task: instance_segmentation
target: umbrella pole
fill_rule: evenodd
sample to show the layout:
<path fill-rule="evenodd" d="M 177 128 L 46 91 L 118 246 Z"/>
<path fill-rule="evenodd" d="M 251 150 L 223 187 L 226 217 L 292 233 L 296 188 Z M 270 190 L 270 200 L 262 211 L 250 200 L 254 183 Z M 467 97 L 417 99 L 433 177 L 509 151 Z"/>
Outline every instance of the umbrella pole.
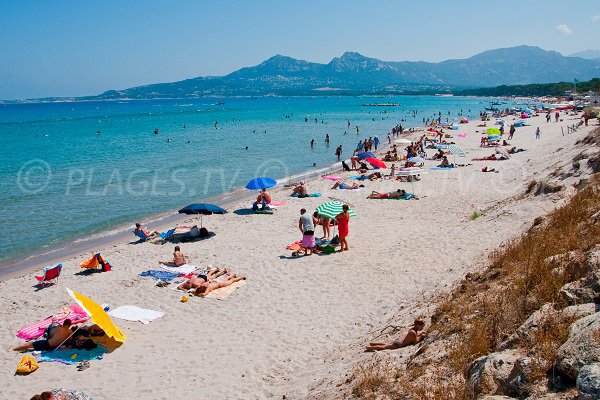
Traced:
<path fill-rule="evenodd" d="M 201 228 L 203 228 L 203 214 L 199 214 L 201 215 Z"/>
<path fill-rule="evenodd" d="M 77 326 L 76 330 L 71 333 L 67 338 L 56 347 L 52 350 L 50 351 L 52 352 L 57 350 L 66 342 L 79 330 L 81 326 Z"/>

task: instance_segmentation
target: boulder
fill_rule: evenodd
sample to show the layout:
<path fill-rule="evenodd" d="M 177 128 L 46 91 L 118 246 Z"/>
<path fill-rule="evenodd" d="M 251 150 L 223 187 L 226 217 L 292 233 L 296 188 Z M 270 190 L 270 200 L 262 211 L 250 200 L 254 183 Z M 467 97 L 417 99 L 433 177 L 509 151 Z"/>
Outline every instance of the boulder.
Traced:
<path fill-rule="evenodd" d="M 516 350 L 506 350 L 502 352 L 492 353 L 474 360 L 465 371 L 465 378 L 468 386 L 475 397 L 482 395 L 491 395 L 502 394 L 502 389 L 506 384 L 517 359 L 523 355 Z"/>
<path fill-rule="evenodd" d="M 599 311 L 598 308 L 598 304 L 590 303 L 584 303 L 586 304 L 581 304 L 569 306 L 561 310 L 561 314 L 565 317 L 574 317 L 578 319 L 585 317 Z"/>
<path fill-rule="evenodd" d="M 521 398 L 529 394 L 527 387 L 528 385 L 528 380 L 527 376 L 531 373 L 532 367 L 532 360 L 528 357 L 521 357 L 516 360 L 512 369 L 502 388 L 502 392 L 508 395 Z"/>
<path fill-rule="evenodd" d="M 576 380 L 580 370 L 583 366 L 594 363 L 600 362 L 600 338 L 598 332 L 600 329 L 600 313 L 596 313 L 580 319 L 573 323 L 569 330 L 569 336 L 567 340 L 556 352 L 556 364 L 561 375 L 573 380 Z"/>
<path fill-rule="evenodd" d="M 530 342 L 531 335 L 538 327 L 541 322 L 551 313 L 555 312 L 551 303 L 545 304 L 539 309 L 530 315 L 528 319 L 511 335 L 503 342 L 499 346 L 499 350 L 505 350 L 517 346 L 520 341 Z"/>
<path fill-rule="evenodd" d="M 566 284 L 561 288 L 560 293 L 561 297 L 569 304 L 574 305 L 572 304 L 592 303 L 596 302 L 600 296 L 600 272 L 596 271 L 587 275 L 586 277 L 570 283 Z"/>
<path fill-rule="evenodd" d="M 594 363 L 583 366 L 580 370 L 576 382 L 577 388 L 580 393 L 579 400 L 596 400 L 600 399 L 600 363 Z"/>
<path fill-rule="evenodd" d="M 515 398 L 502 395 L 487 395 L 485 396 L 480 398 L 480 400 L 515 400 L 513 399 Z"/>

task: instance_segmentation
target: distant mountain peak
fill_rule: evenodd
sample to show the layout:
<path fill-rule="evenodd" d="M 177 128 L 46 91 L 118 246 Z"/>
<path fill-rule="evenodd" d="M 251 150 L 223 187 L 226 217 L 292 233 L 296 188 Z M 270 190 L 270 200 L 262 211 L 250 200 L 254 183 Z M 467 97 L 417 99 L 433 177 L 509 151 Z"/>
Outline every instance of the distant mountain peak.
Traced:
<path fill-rule="evenodd" d="M 569 55 L 569 57 L 578 57 L 586 59 L 592 59 L 590 60 L 600 59 L 600 50 L 594 49 L 589 49 L 578 52 Z"/>

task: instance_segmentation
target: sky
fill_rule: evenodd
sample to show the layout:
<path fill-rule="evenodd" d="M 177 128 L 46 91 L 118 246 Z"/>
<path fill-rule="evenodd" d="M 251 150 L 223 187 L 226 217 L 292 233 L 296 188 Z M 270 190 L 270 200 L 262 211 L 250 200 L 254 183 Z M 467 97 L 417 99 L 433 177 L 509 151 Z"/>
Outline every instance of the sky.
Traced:
<path fill-rule="evenodd" d="M 277 53 L 313 62 L 326 63 L 348 51 L 356 51 L 366 56 L 389 61 L 421 61 L 438 62 L 448 59 L 467 58 L 485 50 L 526 44 L 560 52 L 565 55 L 588 49 L 600 49 L 600 0 L 554 1 L 505 0 L 501 1 L 399 0 L 288 0 L 240 0 L 114 1 L 62 0 L 58 1 L 0 0 L 0 99 L 18 99 L 57 96 L 78 96 L 99 94 L 105 91 L 161 82 L 170 82 L 194 77 L 225 75 L 242 67 L 256 65 Z"/>

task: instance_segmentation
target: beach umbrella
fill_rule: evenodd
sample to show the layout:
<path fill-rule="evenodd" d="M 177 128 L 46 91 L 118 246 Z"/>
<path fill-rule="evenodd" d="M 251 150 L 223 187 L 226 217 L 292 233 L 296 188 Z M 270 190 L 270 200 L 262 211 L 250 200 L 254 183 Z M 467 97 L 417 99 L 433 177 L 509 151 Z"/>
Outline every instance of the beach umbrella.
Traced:
<path fill-rule="evenodd" d="M 407 139 L 399 138 L 394 140 L 393 143 L 398 144 L 409 144 L 413 143 L 411 141 Z"/>
<path fill-rule="evenodd" d="M 372 157 L 364 159 L 368 162 L 373 166 L 377 168 L 387 168 L 386 164 L 382 161 L 376 158 L 375 158 Z"/>
<path fill-rule="evenodd" d="M 501 135 L 500 129 L 493 127 L 491 128 L 490 128 L 486 131 L 487 135 L 491 136 L 494 135 Z"/>
<path fill-rule="evenodd" d="M 413 157 L 412 157 L 406 160 L 408 162 L 418 164 L 423 164 L 425 161 L 426 160 L 421 157 L 417 156 Z"/>
<path fill-rule="evenodd" d="M 456 145 L 451 144 L 446 148 L 453 154 L 454 162 L 455 163 L 456 163 L 455 158 L 457 156 L 462 157 L 466 157 L 466 155 L 462 149 Z"/>
<path fill-rule="evenodd" d="M 191 215 L 189 214 L 201 214 L 201 227 L 203 227 L 203 215 L 220 214 L 224 214 L 228 212 L 226 210 L 216 205 L 205 203 L 198 203 L 194 204 L 191 204 L 179 210 L 179 213 Z"/>
<path fill-rule="evenodd" d="M 102 329 L 110 337 L 119 342 L 123 343 L 126 337 L 124 333 L 114 324 L 108 315 L 101 306 L 92 300 L 85 296 L 68 288 L 67 289 L 68 293 L 85 312 L 89 315 L 90 319 Z"/>
<path fill-rule="evenodd" d="M 360 160 L 363 160 L 369 158 L 376 158 L 376 155 L 370 152 L 360 152 L 356 154 Z"/>
<path fill-rule="evenodd" d="M 397 175 L 408 176 L 414 176 L 419 175 L 425 173 L 425 172 L 426 171 L 419 167 L 410 167 L 406 168 L 402 168 L 396 172 Z M 413 194 L 415 194 L 414 189 L 414 179 L 411 179 L 411 189 Z"/>
<path fill-rule="evenodd" d="M 265 177 L 258 177 L 251 179 L 245 187 L 250 190 L 264 189 L 272 187 L 276 185 L 278 183 L 273 179 Z"/>
<path fill-rule="evenodd" d="M 347 203 L 339 201 L 330 201 L 325 203 L 324 203 L 317 207 L 316 210 L 319 214 L 319 215 L 327 217 L 333 219 L 338 215 L 343 212 L 342 206 Z M 350 217 L 355 217 L 356 213 L 351 209 L 348 210 Z"/>

